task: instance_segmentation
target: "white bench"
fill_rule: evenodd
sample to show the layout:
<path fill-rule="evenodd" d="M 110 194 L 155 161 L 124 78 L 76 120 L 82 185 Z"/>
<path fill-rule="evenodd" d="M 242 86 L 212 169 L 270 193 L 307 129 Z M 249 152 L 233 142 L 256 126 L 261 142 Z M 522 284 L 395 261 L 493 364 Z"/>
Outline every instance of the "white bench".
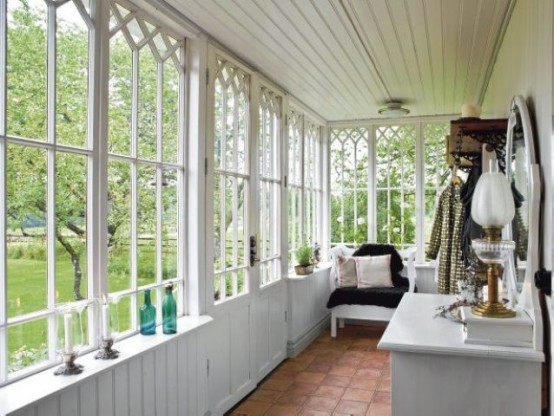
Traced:
<path fill-rule="evenodd" d="M 331 309 L 331 336 L 336 338 L 337 330 L 337 320 L 339 328 L 344 328 L 344 319 L 370 320 L 373 321 L 390 321 L 396 309 L 381 306 L 369 305 L 352 305 L 345 304 L 336 306 Z M 416 248 L 411 248 L 404 250 L 398 250 L 398 252 L 405 261 L 404 271 L 407 275 L 409 282 L 409 286 L 408 293 L 413 293 L 415 288 L 416 269 L 415 268 L 415 260 Z M 330 282 L 331 294 L 336 288 L 338 269 L 337 262 L 338 256 L 351 256 L 355 250 L 342 245 L 330 249 L 330 254 L 332 265 L 330 276 Z"/>

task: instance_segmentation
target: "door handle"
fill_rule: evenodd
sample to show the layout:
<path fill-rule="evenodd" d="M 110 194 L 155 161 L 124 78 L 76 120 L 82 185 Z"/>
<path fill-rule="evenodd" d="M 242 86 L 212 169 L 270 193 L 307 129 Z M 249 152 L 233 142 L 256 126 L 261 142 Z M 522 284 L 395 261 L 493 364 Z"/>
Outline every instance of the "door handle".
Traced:
<path fill-rule="evenodd" d="M 260 262 L 260 260 L 257 256 L 257 245 L 256 236 L 250 236 L 250 267 L 254 267 L 255 263 Z"/>

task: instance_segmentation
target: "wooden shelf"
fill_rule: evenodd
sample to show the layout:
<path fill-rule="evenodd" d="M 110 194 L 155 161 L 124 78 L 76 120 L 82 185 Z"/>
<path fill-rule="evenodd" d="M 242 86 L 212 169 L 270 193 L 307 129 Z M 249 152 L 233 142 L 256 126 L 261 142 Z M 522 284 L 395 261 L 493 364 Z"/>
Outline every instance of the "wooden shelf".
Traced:
<path fill-rule="evenodd" d="M 450 166 L 454 165 L 455 155 L 457 152 L 461 158 L 461 167 L 468 167 L 472 164 L 469 158 L 464 158 L 465 154 L 469 155 L 481 151 L 482 144 L 486 144 L 490 146 L 490 151 L 495 150 L 499 159 L 505 150 L 508 119 L 490 119 L 462 118 L 460 119 L 451 121 L 450 128 L 450 134 L 447 146 L 447 159 Z"/>

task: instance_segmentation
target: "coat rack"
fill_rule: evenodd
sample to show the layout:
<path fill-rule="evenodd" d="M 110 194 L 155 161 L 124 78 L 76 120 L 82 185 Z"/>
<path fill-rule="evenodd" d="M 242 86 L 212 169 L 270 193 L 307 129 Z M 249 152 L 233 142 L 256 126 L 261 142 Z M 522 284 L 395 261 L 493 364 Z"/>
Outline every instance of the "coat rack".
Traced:
<path fill-rule="evenodd" d="M 468 170 L 473 165 L 473 161 L 481 156 L 481 150 L 482 144 L 486 144 L 490 147 L 490 151 L 494 150 L 497 158 L 500 162 L 500 170 L 505 172 L 505 154 L 507 125 L 508 119 L 490 119 L 463 118 L 451 121 L 450 128 L 450 135 L 447 141 L 447 155 L 448 163 L 451 167 L 455 165 L 462 169 Z"/>

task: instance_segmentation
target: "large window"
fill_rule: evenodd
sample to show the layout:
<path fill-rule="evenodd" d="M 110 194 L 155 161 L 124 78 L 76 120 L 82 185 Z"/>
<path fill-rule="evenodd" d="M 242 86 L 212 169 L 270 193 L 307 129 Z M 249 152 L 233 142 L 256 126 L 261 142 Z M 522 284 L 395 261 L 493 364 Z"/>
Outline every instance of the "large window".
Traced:
<path fill-rule="evenodd" d="M 176 212 L 182 210 L 183 140 L 180 128 L 183 124 L 183 43 L 118 4 L 111 4 L 110 61 L 98 61 L 89 51 L 97 49 L 90 1 L 0 0 L 0 8 L 7 11 L 6 18 L 0 21 L 0 64 L 0 100 L 4 109 L 0 115 L 0 237 L 4 243 L 0 245 L 0 297 L 7 302 L 0 302 L 0 385 L 54 363 L 65 334 L 58 314 L 63 305 L 74 305 L 73 338 L 83 349 L 94 347 L 98 341 L 99 327 L 92 303 L 93 298 L 109 290 L 118 304 L 114 309 L 112 327 L 115 331 L 136 330 L 137 295 L 142 288 L 158 288 L 166 282 L 175 281 L 182 293 L 182 260 L 178 255 L 182 238 Z M 98 81 L 109 77 L 109 138 L 100 124 L 102 110 Z M 108 243 L 107 276 L 96 255 L 105 251 Z M 98 190 L 107 191 L 101 197 Z"/>
<path fill-rule="evenodd" d="M 448 121 L 378 124 L 359 127 L 334 127 L 330 129 L 330 181 L 331 187 L 330 210 L 331 245 L 344 244 L 355 246 L 368 241 L 395 245 L 399 249 L 417 247 L 419 260 L 423 260 L 424 246 L 428 241 L 437 200 L 449 176 L 449 170 L 446 161 L 446 144 L 445 137 L 449 129 Z"/>
<path fill-rule="evenodd" d="M 416 142 L 415 125 L 393 126 L 379 126 L 376 130 L 375 150 L 376 216 L 377 242 L 382 243 L 392 244 L 401 249 L 416 245 L 415 227 L 416 218 L 415 213 L 416 167 Z"/>
<path fill-rule="evenodd" d="M 107 224 L 108 246 L 108 290 L 117 303 L 120 332 L 137 328 L 137 306 L 143 303 L 143 289 L 152 289 L 152 304 L 160 304 L 163 294 L 163 286 L 173 282 L 177 298 L 183 293 L 183 261 L 180 248 L 180 215 L 184 206 L 183 195 L 184 165 L 183 138 L 183 107 L 184 57 L 183 43 L 138 16 L 129 19 L 130 11 L 117 4 L 112 7 L 112 35 L 110 41 L 109 92 L 108 179 L 107 189 L 108 211 Z M 157 307 L 160 319 L 162 309 Z"/>
<path fill-rule="evenodd" d="M 288 114 L 288 245 L 289 253 L 288 264 L 291 269 L 295 264 L 295 250 L 302 245 L 315 246 L 316 243 L 321 245 L 322 231 L 321 209 L 322 193 L 322 166 L 321 125 L 317 123 L 300 111 L 291 108 Z"/>
<path fill-rule="evenodd" d="M 281 180 L 280 176 L 281 168 L 280 149 L 282 101 L 281 97 L 263 86 L 260 92 L 259 116 L 260 120 L 259 143 L 259 176 L 260 198 L 259 233 L 258 237 L 259 245 L 258 255 L 260 259 L 260 285 L 263 286 L 280 279 L 281 275 L 280 246 L 281 219 L 280 212 L 280 196 Z"/>
<path fill-rule="evenodd" d="M 214 302 L 221 302 L 235 297 L 248 291 L 248 262 L 249 246 L 247 197 L 249 190 L 249 154 L 248 150 L 249 102 L 249 91 L 250 79 L 249 75 L 233 64 L 221 57 L 217 57 L 216 62 L 214 101 L 214 188 L 213 192 L 214 256 Z"/>
<path fill-rule="evenodd" d="M 330 153 L 330 188 L 331 192 L 330 205 L 330 216 L 331 246 L 339 244 L 358 245 L 368 240 L 368 224 L 369 218 L 368 203 L 369 145 L 368 128 L 342 128 L 331 130 Z"/>

